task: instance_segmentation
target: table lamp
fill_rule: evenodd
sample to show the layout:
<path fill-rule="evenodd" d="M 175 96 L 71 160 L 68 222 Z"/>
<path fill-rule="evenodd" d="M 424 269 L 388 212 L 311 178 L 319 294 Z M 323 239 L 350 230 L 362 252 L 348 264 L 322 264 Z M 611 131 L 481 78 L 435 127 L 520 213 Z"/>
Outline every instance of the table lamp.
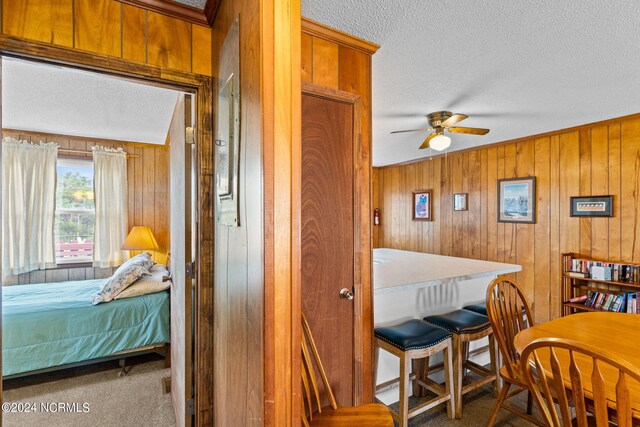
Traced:
<path fill-rule="evenodd" d="M 136 250 L 152 250 L 154 251 L 158 249 L 158 244 L 151 230 L 148 226 L 133 226 L 120 249 L 129 251 Z"/>

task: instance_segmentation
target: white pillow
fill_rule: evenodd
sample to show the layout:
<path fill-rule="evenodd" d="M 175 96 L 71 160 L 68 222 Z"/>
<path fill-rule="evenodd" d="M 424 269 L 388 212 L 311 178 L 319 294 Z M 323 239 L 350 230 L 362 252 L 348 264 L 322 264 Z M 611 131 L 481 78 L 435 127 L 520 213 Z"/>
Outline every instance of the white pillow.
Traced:
<path fill-rule="evenodd" d="M 166 269 L 156 269 L 153 271 L 156 266 L 153 267 L 150 276 L 143 276 L 118 294 L 114 299 L 122 299 L 154 293 L 166 290 L 170 288 L 171 283 L 169 280 L 162 282 L 163 276 L 168 276 L 168 271 Z"/>
<path fill-rule="evenodd" d="M 160 271 L 166 272 L 164 273 L 167 275 L 169 275 L 168 270 L 166 266 L 161 264 L 156 264 L 148 270 L 151 272 Z"/>

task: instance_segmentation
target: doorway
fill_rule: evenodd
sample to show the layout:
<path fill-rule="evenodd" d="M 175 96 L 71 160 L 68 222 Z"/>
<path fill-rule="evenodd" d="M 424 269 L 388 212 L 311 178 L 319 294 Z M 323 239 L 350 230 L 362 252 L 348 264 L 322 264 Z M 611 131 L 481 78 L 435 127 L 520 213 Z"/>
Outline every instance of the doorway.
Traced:
<path fill-rule="evenodd" d="M 131 63 L 68 50 L 24 41 L 3 39 L 0 45 L 0 52 L 3 56 L 34 60 L 57 66 L 61 65 L 79 70 L 87 70 L 189 93 L 193 98 L 194 145 L 184 144 L 182 151 L 183 167 L 181 172 L 182 178 L 179 182 L 184 186 L 182 206 L 175 210 L 177 219 L 186 219 L 183 228 L 185 236 L 182 257 L 178 257 L 174 271 L 184 276 L 184 298 L 179 304 L 184 305 L 179 312 L 185 316 L 184 324 L 179 327 L 187 332 L 193 331 L 193 339 L 186 339 L 183 344 L 183 352 L 173 348 L 172 366 L 184 367 L 174 373 L 171 383 L 176 395 L 181 388 L 184 398 L 177 399 L 178 425 L 190 425 L 193 419 L 197 424 L 203 413 L 210 417 L 212 401 L 208 385 L 211 381 L 211 363 L 203 355 L 212 348 L 212 328 L 209 320 L 212 307 L 212 244 L 206 244 L 213 239 L 213 217 L 208 214 L 206 202 L 200 204 L 200 200 L 207 199 L 209 189 L 198 186 L 198 182 L 203 182 L 202 175 L 209 172 L 202 164 L 209 165 L 212 152 L 211 129 L 211 83 L 210 78 L 189 73 L 175 72 L 168 76 L 155 67 Z M 187 352 L 193 351 L 193 362 L 189 365 Z M 185 125 L 185 114 L 180 125 Z M 192 315 L 193 321 L 185 320 Z M 193 233 L 187 233 L 190 227 Z M 189 281 L 193 281 L 191 290 Z"/>

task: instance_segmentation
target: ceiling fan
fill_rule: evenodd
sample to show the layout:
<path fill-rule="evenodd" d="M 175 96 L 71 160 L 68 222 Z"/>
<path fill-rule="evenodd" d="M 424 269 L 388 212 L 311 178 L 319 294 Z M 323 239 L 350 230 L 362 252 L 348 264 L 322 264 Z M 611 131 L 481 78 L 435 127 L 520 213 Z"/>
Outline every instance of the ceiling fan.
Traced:
<path fill-rule="evenodd" d="M 467 115 L 456 113 L 455 114 L 448 111 L 438 111 L 427 115 L 428 122 L 431 127 L 427 128 L 419 129 L 395 131 L 391 132 L 391 134 L 407 132 L 424 131 L 428 131 L 433 130 L 418 149 L 423 149 L 430 147 L 438 151 L 442 151 L 449 147 L 451 143 L 451 139 L 444 134 L 445 130 L 449 132 L 470 134 L 477 135 L 486 135 L 490 129 L 453 126 L 469 117 Z"/>

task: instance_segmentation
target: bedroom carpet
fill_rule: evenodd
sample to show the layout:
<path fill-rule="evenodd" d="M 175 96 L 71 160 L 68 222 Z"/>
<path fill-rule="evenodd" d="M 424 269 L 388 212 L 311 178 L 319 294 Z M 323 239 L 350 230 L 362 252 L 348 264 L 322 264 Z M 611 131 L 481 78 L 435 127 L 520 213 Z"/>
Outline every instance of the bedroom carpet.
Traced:
<path fill-rule="evenodd" d="M 29 378 L 12 380 L 5 383 L 4 402 L 37 403 L 38 413 L 3 413 L 3 425 L 9 427 L 47 427 L 51 426 L 80 427 L 92 427 L 109 426 L 120 427 L 139 426 L 170 427 L 176 425 L 170 395 L 162 393 L 162 378 L 170 375 L 170 369 L 163 369 L 164 360 L 155 360 L 133 365 L 127 376 L 118 377 L 117 362 L 112 362 L 97 373 L 90 367 L 77 369 L 81 375 L 65 378 L 59 373 L 49 374 L 50 381 L 34 385 Z M 77 413 L 42 413 L 40 407 L 40 401 L 53 407 L 59 402 L 73 404 L 68 407 Z M 82 404 L 88 403 L 89 410 L 84 414 Z"/>

